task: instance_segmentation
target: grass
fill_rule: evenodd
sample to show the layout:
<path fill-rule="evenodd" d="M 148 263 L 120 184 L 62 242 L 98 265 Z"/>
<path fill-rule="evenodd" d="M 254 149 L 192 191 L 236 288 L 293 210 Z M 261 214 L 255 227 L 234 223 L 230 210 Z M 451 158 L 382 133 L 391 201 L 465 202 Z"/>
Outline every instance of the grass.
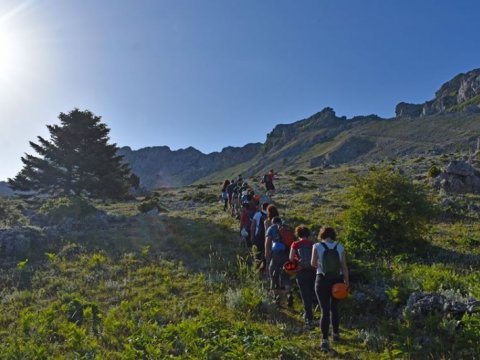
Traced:
<path fill-rule="evenodd" d="M 251 256 L 241 247 L 238 235 L 238 222 L 225 213 L 221 204 L 209 196 L 218 193 L 219 184 L 203 183 L 196 186 L 158 190 L 161 202 L 170 211 L 155 216 L 139 213 L 137 207 L 140 200 L 120 203 L 96 203 L 97 207 L 111 214 L 125 216 L 125 221 L 100 230 L 67 234 L 44 256 L 28 256 L 15 262 L 3 260 L 0 269 L 0 359 L 47 359 L 51 358 L 82 359 L 318 359 L 327 358 L 350 359 L 425 359 L 472 358 L 478 348 L 478 314 L 461 320 L 430 316 L 420 325 L 403 314 L 409 295 L 415 291 L 435 292 L 480 298 L 480 251 L 477 240 L 480 236 L 478 214 L 465 211 L 453 215 L 445 210 L 431 223 L 431 237 L 428 254 L 404 254 L 389 258 L 349 258 L 353 295 L 341 303 L 343 343 L 334 346 L 335 353 L 326 356 L 319 352 L 320 331 L 303 332 L 302 308 L 297 291 L 293 308 L 274 306 L 265 279 L 253 270 Z M 342 215 L 349 204 L 343 193 L 354 175 L 362 175 L 371 164 L 321 169 L 305 169 L 281 174 L 274 199 L 283 217 L 292 225 L 307 223 L 316 233 L 321 225 L 329 224 L 337 227 L 341 242 L 343 220 Z M 433 161 L 441 165 L 445 159 L 427 156 L 420 160 L 403 158 L 398 164 L 410 177 L 425 175 Z M 480 204 L 480 196 L 462 195 L 455 199 L 465 209 L 470 204 Z M 442 196 L 432 193 L 438 203 Z M 300 182 L 309 186 L 293 186 Z M 459 320 L 463 327 L 455 327 Z"/>

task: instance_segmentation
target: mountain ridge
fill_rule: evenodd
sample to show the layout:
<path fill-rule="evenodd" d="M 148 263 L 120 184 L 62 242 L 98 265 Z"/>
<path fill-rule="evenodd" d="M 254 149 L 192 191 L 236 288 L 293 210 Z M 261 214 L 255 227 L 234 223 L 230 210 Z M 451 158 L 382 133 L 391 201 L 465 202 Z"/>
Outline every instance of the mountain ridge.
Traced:
<path fill-rule="evenodd" d="M 248 144 L 242 147 L 225 147 L 222 151 L 205 154 L 192 147 L 173 151 L 167 146 L 143 148 L 134 151 L 127 147 L 122 148 L 119 152 L 129 162 L 132 169 L 140 178 L 142 185 L 148 188 L 185 185 L 206 181 L 219 181 L 226 178 L 234 177 L 239 173 L 249 176 L 258 175 L 272 167 L 279 170 L 288 169 L 304 166 L 312 168 L 367 161 L 379 161 L 400 156 L 416 156 L 427 153 L 437 153 L 460 150 L 466 151 L 475 145 L 480 133 L 480 69 L 475 69 L 466 73 L 461 73 L 442 85 L 433 99 L 420 104 L 399 103 L 396 107 L 396 116 L 392 118 L 383 118 L 375 114 L 350 117 L 337 116 L 334 110 L 328 107 L 306 118 L 287 124 L 277 124 L 267 135 L 264 143 Z"/>

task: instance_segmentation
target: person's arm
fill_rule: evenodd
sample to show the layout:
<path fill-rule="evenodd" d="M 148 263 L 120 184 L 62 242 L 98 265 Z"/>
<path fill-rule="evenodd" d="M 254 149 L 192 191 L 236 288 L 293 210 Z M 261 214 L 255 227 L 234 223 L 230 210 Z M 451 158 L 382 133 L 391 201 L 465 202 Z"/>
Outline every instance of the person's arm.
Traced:
<path fill-rule="evenodd" d="M 251 222 L 250 231 L 250 237 L 252 242 L 252 244 L 255 238 L 256 228 L 256 224 L 257 222 L 254 217 Z"/>
<path fill-rule="evenodd" d="M 346 259 L 345 252 L 343 252 L 341 256 L 341 263 L 342 271 L 344 279 L 344 283 L 347 285 L 349 285 L 349 273 L 347 264 Z"/>
<path fill-rule="evenodd" d="M 315 246 L 313 246 L 311 261 L 311 266 L 315 268 L 317 268 L 318 256 L 317 251 Z"/>
<path fill-rule="evenodd" d="M 267 264 L 270 258 L 271 254 L 272 239 L 271 236 L 266 236 L 265 241 L 265 257 L 267 260 Z"/>
<path fill-rule="evenodd" d="M 295 261 L 296 253 L 296 248 L 295 250 L 293 246 L 290 249 L 289 260 L 293 262 Z"/>

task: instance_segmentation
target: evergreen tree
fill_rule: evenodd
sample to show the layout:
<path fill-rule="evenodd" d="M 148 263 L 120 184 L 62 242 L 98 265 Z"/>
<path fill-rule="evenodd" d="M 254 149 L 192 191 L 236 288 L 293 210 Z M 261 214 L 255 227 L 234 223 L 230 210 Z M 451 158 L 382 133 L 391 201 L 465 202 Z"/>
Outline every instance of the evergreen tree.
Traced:
<path fill-rule="evenodd" d="M 75 109 L 67 114 L 63 113 L 59 115 L 60 125 L 47 125 L 50 135 L 50 141 L 38 136 L 38 143 L 30 142 L 31 147 L 38 153 L 39 157 L 27 154 L 21 159 L 24 165 L 23 169 L 12 179 L 8 180 L 10 187 L 15 190 L 22 191 L 34 191 L 40 193 L 54 195 L 68 195 L 108 198 L 118 198 L 123 196 L 128 192 L 130 185 L 130 171 L 128 165 L 123 162 L 123 156 L 117 156 L 117 144 L 108 144 L 109 139 L 108 135 L 110 130 L 105 124 L 101 122 L 101 117 L 96 116 L 88 110 L 84 111 Z"/>

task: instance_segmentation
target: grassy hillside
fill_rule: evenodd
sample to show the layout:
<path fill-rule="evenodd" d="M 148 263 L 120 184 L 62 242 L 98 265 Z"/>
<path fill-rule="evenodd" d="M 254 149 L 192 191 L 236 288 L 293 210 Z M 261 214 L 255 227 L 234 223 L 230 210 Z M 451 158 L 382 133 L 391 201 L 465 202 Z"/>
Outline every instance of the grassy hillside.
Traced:
<path fill-rule="evenodd" d="M 217 200 L 220 183 L 205 183 L 179 188 L 167 188 L 155 190 L 167 211 L 159 214 L 138 214 L 138 201 L 119 203 L 97 203 L 95 207 L 124 218 L 101 229 L 72 231 L 64 234 L 45 254 L 27 253 L 20 258 L 2 259 L 0 270 L 1 291 L 0 314 L 0 359 L 166 359 L 312 359 L 327 358 L 350 359 L 472 359 L 479 354 L 480 318 L 478 313 L 459 320 L 432 313 L 419 322 L 406 314 L 407 300 L 414 291 L 433 292 L 460 299 L 470 296 L 480 299 L 480 225 L 478 211 L 469 210 L 469 205 L 480 205 L 480 197 L 471 195 L 451 197 L 430 191 L 431 199 L 440 209 L 432 221 L 428 249 L 422 254 L 405 253 L 389 257 L 350 257 L 352 295 L 341 304 L 343 343 L 333 346 L 334 352 L 325 356 L 320 353 L 320 330 L 304 331 L 301 302 L 297 291 L 294 307 L 276 306 L 268 292 L 266 277 L 253 270 L 251 258 L 238 239 L 238 222 L 225 213 Z M 307 223 L 316 233 L 321 225 L 334 225 L 338 230 L 341 241 L 344 224 L 343 214 L 349 205 L 344 189 L 352 183 L 352 176 L 365 174 L 371 164 L 362 164 L 322 169 L 293 169 L 281 172 L 277 184 L 279 190 L 274 199 L 285 219 L 292 225 Z M 394 165 L 419 182 L 427 181 L 427 172 L 432 164 L 442 166 L 449 161 L 448 157 L 427 156 L 407 159 Z M 238 169 L 221 177 L 235 177 L 242 168 Z M 394 127 L 383 129 L 394 137 Z M 447 205 L 440 205 L 446 197 L 453 201 Z M 249 178 L 250 183 L 260 186 L 258 180 Z M 314 319 L 320 319 L 318 309 Z"/>
<path fill-rule="evenodd" d="M 304 169 L 345 164 L 353 165 L 368 162 L 378 163 L 385 159 L 412 158 L 428 154 L 442 154 L 462 151 L 466 153 L 476 147 L 477 140 L 480 136 L 480 114 L 456 113 L 414 118 L 381 119 L 374 116 L 349 119 L 336 117 L 333 111 L 325 110 L 306 119 L 287 125 L 279 125 L 267 136 L 267 140 L 259 154 L 251 160 L 208 175 L 196 181 L 196 183 L 219 181 L 238 173 L 258 176 L 272 168 L 278 171 L 293 171 L 300 168 Z"/>

